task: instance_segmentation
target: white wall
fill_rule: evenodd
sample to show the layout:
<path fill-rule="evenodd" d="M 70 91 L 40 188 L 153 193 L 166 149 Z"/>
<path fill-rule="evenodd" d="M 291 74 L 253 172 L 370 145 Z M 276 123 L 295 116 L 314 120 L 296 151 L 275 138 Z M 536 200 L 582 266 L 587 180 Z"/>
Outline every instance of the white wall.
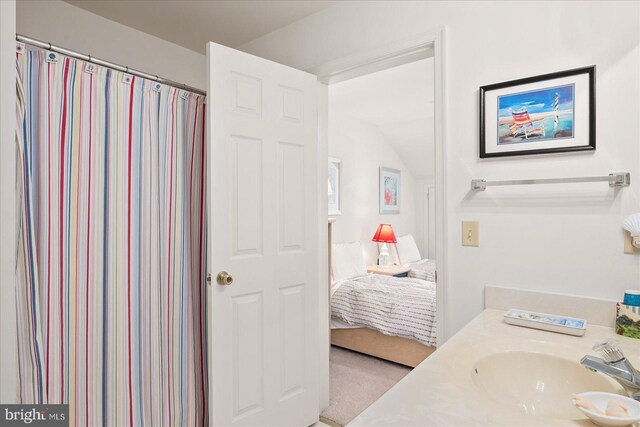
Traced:
<path fill-rule="evenodd" d="M 393 148 L 385 139 L 377 127 L 349 115 L 340 109 L 332 99 L 332 86 L 329 90 L 328 155 L 341 159 L 341 214 L 333 225 L 333 241 L 337 243 L 358 241 L 362 242 L 365 249 L 365 260 L 367 265 L 376 264 L 378 256 L 377 244 L 371 240 L 380 223 L 391 223 L 397 236 L 409 233 L 416 235 L 415 201 L 415 189 L 414 180 L 408 168 Z M 379 170 L 380 166 L 401 170 L 400 214 L 379 214 Z"/>
<path fill-rule="evenodd" d="M 204 90 L 206 73 L 205 56 L 193 51 L 91 13 L 59 0 L 19 1 L 17 5 L 17 33 L 51 43 L 146 72 L 199 88 Z"/>
<path fill-rule="evenodd" d="M 18 403 L 17 388 L 17 354 L 15 286 L 15 238 L 17 230 L 16 223 L 16 208 L 15 177 L 16 170 L 15 115 L 16 108 L 15 53 L 15 0 L 0 1 L 0 166 L 0 235 L 0 294 L 0 367 L 0 403 Z"/>
<path fill-rule="evenodd" d="M 596 297 L 620 299 L 626 288 L 640 288 L 640 256 L 623 254 L 623 233 L 620 225 L 626 215 L 640 210 L 638 195 L 640 176 L 640 78 L 640 4 L 636 2 L 524 2 L 343 2 L 243 46 L 243 50 L 302 69 L 310 69 L 326 62 L 401 40 L 446 25 L 447 135 L 446 160 L 448 235 L 448 278 L 445 336 L 450 336 L 483 309 L 483 288 L 485 284 L 507 285 L 536 290 L 547 290 Z M 478 87 L 487 84 L 584 66 L 597 64 L 597 151 L 589 153 L 485 160 L 478 159 Z M 502 178 L 600 175 L 615 171 L 629 171 L 632 175 L 632 186 L 615 191 L 602 184 L 576 184 L 572 186 L 493 188 L 479 195 L 468 191 L 471 178 Z M 480 248 L 460 247 L 460 222 L 466 219 L 480 221 Z"/>

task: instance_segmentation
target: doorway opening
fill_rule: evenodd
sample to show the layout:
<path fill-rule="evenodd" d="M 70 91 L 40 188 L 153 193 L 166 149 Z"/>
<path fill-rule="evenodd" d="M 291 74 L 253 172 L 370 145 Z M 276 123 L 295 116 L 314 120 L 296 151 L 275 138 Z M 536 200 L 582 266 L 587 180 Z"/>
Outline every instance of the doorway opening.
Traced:
<path fill-rule="evenodd" d="M 436 55 L 436 42 L 432 41 L 378 55 L 377 59 L 353 58 L 327 65 L 323 82 L 327 84 L 327 123 L 329 246 L 330 305 L 329 405 L 321 414 L 321 421 L 337 427 L 347 424 L 433 352 L 442 339 L 442 308 L 444 275 L 444 222 L 438 206 L 444 203 L 443 162 L 442 105 L 442 74 L 436 63 L 441 54 Z"/>

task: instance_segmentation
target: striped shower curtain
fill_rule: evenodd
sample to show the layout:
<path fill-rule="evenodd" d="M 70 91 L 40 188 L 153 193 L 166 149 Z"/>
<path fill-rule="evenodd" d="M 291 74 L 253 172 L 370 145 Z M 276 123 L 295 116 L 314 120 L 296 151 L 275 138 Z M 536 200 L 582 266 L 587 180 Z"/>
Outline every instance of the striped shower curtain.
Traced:
<path fill-rule="evenodd" d="M 17 291 L 20 400 L 24 403 L 69 403 L 71 426 L 191 426 L 207 424 L 206 323 L 205 290 L 206 229 L 204 111 L 204 97 L 40 49 L 17 54 L 17 118 L 19 217 L 20 222 L 17 255 Z"/>

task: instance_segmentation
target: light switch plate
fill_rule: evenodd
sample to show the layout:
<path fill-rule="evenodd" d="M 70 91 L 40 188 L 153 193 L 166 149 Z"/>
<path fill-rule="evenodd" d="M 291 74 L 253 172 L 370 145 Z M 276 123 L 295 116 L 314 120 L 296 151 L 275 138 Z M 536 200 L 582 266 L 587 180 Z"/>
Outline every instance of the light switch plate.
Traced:
<path fill-rule="evenodd" d="M 466 246 L 479 247 L 479 222 L 475 221 L 462 221 L 462 245 Z"/>
<path fill-rule="evenodd" d="M 632 238 L 629 232 L 625 230 L 624 233 L 624 253 L 627 254 L 640 254 L 640 248 L 635 248 L 632 244 Z"/>

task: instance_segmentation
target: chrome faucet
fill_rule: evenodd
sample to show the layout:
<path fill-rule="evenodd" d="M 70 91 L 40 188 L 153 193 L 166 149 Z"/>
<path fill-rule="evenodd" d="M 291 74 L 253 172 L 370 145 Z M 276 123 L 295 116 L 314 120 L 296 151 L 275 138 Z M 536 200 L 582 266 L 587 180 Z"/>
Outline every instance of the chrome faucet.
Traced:
<path fill-rule="evenodd" d="M 597 343 L 593 346 L 593 350 L 601 354 L 602 358 L 586 355 L 581 359 L 580 363 L 590 370 L 596 372 L 600 372 L 613 378 L 619 382 L 631 396 L 634 399 L 640 401 L 640 372 L 635 369 L 619 348 L 617 341 L 611 339 L 607 339 Z"/>

